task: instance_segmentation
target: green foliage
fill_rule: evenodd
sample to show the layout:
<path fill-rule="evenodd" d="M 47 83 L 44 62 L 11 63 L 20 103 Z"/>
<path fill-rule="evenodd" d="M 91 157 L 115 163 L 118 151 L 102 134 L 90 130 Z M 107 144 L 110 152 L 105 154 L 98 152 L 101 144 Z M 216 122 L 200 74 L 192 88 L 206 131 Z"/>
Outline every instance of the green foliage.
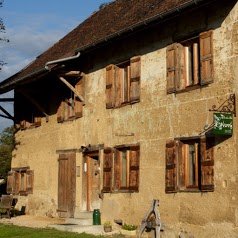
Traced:
<path fill-rule="evenodd" d="M 48 228 L 44 229 L 34 228 L 20 227 L 12 225 L 6 225 L 0 224 L 0 230 L 1 230 L 0 234 L 0 238 L 7 238 L 5 237 L 11 238 L 15 237 L 34 238 L 93 238 L 100 237 L 84 233 L 78 234 L 78 233 L 58 231 L 54 229 L 50 229 Z M 125 237 L 120 235 L 116 235 L 114 236 L 109 236 L 112 238 L 120 238 Z M 101 237 L 99 238 L 104 238 L 107 236 L 99 236 Z"/>
<path fill-rule="evenodd" d="M 112 2 L 107 2 L 100 4 L 99 9 L 101 9 L 110 4 Z"/>
<path fill-rule="evenodd" d="M 104 224 L 104 226 L 111 226 L 112 225 L 110 221 L 105 221 Z"/>
<path fill-rule="evenodd" d="M 130 231 L 138 229 L 137 228 L 137 226 L 133 224 L 128 224 L 124 223 L 122 226 L 122 229 Z"/>
<path fill-rule="evenodd" d="M 14 127 L 12 126 L 4 129 L 0 135 L 0 177 L 2 177 L 5 179 L 6 179 L 8 171 L 10 171 L 11 167 L 11 164 L 12 152 L 15 146 L 14 135 Z"/>

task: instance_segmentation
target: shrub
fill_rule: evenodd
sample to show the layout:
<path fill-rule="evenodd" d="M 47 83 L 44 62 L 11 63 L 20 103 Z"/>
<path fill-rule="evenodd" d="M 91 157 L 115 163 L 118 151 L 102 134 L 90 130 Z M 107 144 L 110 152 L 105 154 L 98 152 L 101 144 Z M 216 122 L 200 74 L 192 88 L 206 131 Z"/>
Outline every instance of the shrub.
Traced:
<path fill-rule="evenodd" d="M 122 226 L 122 229 L 132 231 L 132 230 L 136 230 L 137 228 L 137 226 L 133 224 L 128 224 L 124 223 Z"/>

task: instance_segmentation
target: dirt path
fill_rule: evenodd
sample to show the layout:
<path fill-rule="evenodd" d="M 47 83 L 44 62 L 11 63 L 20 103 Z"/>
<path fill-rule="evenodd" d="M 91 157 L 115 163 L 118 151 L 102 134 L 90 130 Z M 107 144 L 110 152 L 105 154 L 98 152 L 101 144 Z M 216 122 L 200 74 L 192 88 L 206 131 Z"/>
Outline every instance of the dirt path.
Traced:
<path fill-rule="evenodd" d="M 31 227 L 38 228 L 44 228 L 51 224 L 60 224 L 64 223 L 64 219 L 55 218 L 41 217 L 27 215 L 23 215 L 21 216 L 13 217 L 10 219 L 4 218 L 0 219 L 0 223 L 7 224 L 11 224 L 21 226 Z"/>

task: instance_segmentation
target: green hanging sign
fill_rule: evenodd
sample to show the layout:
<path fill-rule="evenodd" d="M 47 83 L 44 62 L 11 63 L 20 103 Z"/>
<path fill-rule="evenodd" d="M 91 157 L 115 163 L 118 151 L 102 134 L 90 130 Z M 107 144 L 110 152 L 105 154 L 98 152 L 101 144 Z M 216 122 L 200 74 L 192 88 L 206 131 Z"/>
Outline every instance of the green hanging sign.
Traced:
<path fill-rule="evenodd" d="M 214 113 L 214 131 L 213 129 L 214 134 L 219 135 L 232 135 L 233 133 L 233 115 L 230 113 Z"/>

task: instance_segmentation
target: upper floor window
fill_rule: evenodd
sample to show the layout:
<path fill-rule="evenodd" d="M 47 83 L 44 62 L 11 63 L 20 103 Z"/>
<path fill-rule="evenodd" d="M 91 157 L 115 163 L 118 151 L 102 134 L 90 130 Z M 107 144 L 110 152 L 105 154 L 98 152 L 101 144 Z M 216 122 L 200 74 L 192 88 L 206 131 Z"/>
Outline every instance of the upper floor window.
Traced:
<path fill-rule="evenodd" d="M 214 184 L 213 180 L 214 174 L 213 168 L 214 164 L 214 156 L 213 152 L 214 144 L 214 138 L 198 138 L 196 139 L 186 139 L 174 140 L 167 142 L 166 147 L 166 192 L 189 191 L 214 191 Z"/>
<path fill-rule="evenodd" d="M 139 55 L 130 59 L 130 61 L 121 64 L 115 65 L 112 64 L 106 67 L 106 108 L 116 108 L 130 103 L 135 103 L 140 101 L 140 89 L 141 67 L 141 60 Z"/>
<path fill-rule="evenodd" d="M 23 130 L 28 128 L 32 128 L 41 126 L 41 117 L 37 117 L 32 114 L 32 115 L 31 119 L 27 120 L 24 120 L 20 121 L 20 129 Z"/>
<path fill-rule="evenodd" d="M 60 122 L 71 120 L 82 117 L 83 115 L 83 103 L 73 91 L 69 89 L 68 88 L 64 98 L 58 108 L 57 115 L 57 121 Z M 79 82 L 75 85 L 75 90 L 81 95 L 83 95 L 84 91 L 84 77 L 82 77 Z"/>
<path fill-rule="evenodd" d="M 104 150 L 103 176 L 103 192 L 115 192 L 119 191 L 132 192 L 139 192 L 139 157 L 140 147 L 137 145 L 133 145 L 135 146 L 120 147 L 112 149 L 113 148 L 108 148 Z"/>
<path fill-rule="evenodd" d="M 15 108 L 15 120 L 17 127 L 18 125 L 21 130 L 29 129 L 27 128 L 33 128 L 41 126 L 41 119 L 43 115 L 29 99 L 28 99 L 26 95 L 25 97 L 15 93 L 15 100 L 17 105 Z M 29 98 L 31 99 L 30 95 Z"/>
<path fill-rule="evenodd" d="M 213 82 L 213 32 L 211 31 L 201 33 L 199 36 L 198 36 L 179 43 L 175 43 L 167 47 L 167 93 L 177 92 L 191 88 L 195 86 L 203 85 L 208 84 Z"/>

